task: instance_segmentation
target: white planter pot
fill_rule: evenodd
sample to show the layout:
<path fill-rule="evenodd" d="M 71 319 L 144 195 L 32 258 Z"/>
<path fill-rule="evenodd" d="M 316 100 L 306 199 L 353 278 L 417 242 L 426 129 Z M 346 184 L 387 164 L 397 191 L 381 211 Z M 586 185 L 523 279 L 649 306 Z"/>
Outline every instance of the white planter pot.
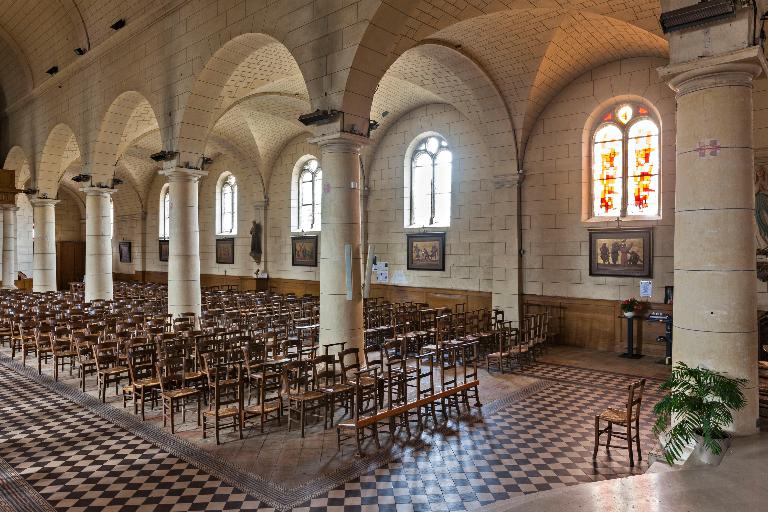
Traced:
<path fill-rule="evenodd" d="M 635 312 L 633 311 L 629 311 L 631 312 L 623 312 L 623 315 L 627 318 L 632 318 L 635 316 Z"/>
<path fill-rule="evenodd" d="M 717 455 L 713 453 L 703 445 L 703 438 L 700 436 L 695 436 L 696 444 L 691 454 L 690 458 L 699 462 L 710 465 L 719 465 L 723 458 L 731 443 L 731 438 L 716 440 L 722 450 Z"/>

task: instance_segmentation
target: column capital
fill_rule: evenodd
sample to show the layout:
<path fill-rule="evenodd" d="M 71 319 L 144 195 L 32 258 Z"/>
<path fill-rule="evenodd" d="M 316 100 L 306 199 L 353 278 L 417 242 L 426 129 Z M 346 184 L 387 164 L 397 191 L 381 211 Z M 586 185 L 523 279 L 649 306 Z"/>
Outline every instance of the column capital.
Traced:
<path fill-rule="evenodd" d="M 88 187 L 84 187 L 79 190 L 87 196 L 109 196 L 118 191 L 114 188 L 109 188 L 89 186 Z"/>
<path fill-rule="evenodd" d="M 191 169 L 180 167 L 173 167 L 175 168 L 165 169 L 158 171 L 160 175 L 166 176 L 170 182 L 179 181 L 192 181 L 197 182 L 199 179 L 208 175 L 207 171 L 196 169 Z"/>
<path fill-rule="evenodd" d="M 371 139 L 359 135 L 345 132 L 337 132 L 310 139 L 308 141 L 321 147 L 323 151 L 331 153 L 355 153 L 359 154 L 362 146 L 371 144 Z"/>
<path fill-rule="evenodd" d="M 20 209 L 18 206 L 9 204 L 1 204 L 0 206 L 0 210 L 4 210 L 17 211 Z"/>
<path fill-rule="evenodd" d="M 764 73 L 768 74 L 768 64 L 762 50 L 758 47 L 754 46 L 732 52 L 668 65 L 657 69 L 660 78 L 667 80 L 670 87 L 680 96 L 697 90 L 715 87 L 730 86 L 744 86 L 751 87 L 753 79 Z"/>
<path fill-rule="evenodd" d="M 54 207 L 62 201 L 57 199 L 45 198 L 34 198 L 30 199 L 30 203 L 33 207 L 37 207 L 50 206 Z"/>

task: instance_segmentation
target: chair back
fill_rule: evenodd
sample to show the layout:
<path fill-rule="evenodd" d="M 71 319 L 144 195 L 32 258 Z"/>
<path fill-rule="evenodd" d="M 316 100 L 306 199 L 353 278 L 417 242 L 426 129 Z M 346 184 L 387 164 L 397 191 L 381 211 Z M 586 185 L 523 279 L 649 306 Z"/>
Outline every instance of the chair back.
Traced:
<path fill-rule="evenodd" d="M 643 395 L 646 382 L 646 379 L 641 379 L 632 383 L 628 387 L 627 412 L 627 417 L 628 421 L 634 421 L 639 418 Z"/>

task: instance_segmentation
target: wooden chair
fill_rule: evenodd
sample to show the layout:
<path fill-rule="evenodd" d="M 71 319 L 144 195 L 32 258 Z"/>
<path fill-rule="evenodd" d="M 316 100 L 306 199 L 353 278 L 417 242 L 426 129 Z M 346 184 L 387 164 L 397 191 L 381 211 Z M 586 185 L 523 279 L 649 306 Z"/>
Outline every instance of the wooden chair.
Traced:
<path fill-rule="evenodd" d="M 378 373 L 379 369 L 374 367 L 366 370 L 356 371 L 351 382 L 354 390 L 353 409 L 353 417 L 349 420 L 339 422 L 336 428 L 337 432 L 337 446 L 340 451 L 342 442 L 355 437 L 358 455 L 362 457 L 362 444 L 365 439 L 372 438 L 376 444 L 377 450 L 381 448 L 378 436 L 378 424 L 375 420 L 378 410 L 378 402 L 375 392 L 371 393 L 370 382 L 378 382 L 379 378 Z M 369 417 L 375 421 L 366 422 Z M 366 430 L 370 430 L 370 434 L 366 436 Z"/>
<path fill-rule="evenodd" d="M 129 371 L 130 384 L 123 389 L 124 402 L 122 406 L 126 407 L 125 398 L 130 395 L 133 401 L 134 414 L 138 414 L 138 402 L 141 402 L 141 419 L 145 421 L 145 402 L 146 396 L 149 392 L 152 407 L 154 407 L 156 393 L 160 388 L 160 380 L 157 375 L 156 356 L 156 350 L 153 343 L 142 343 L 136 339 L 129 345 L 127 362 Z"/>
<path fill-rule="evenodd" d="M 91 345 L 94 356 L 97 372 L 97 385 L 99 389 L 99 396 L 104 404 L 106 401 L 106 390 L 110 383 L 114 383 L 117 392 L 118 385 L 124 378 L 128 377 L 128 367 L 121 364 L 119 349 L 118 344 L 113 341 L 102 341 Z"/>
<path fill-rule="evenodd" d="M 78 356 L 77 350 L 73 349 L 71 331 L 66 327 L 56 327 L 50 334 L 50 339 L 51 351 L 53 356 L 54 372 L 54 380 L 58 382 L 59 366 L 63 369 L 65 362 L 68 362 L 70 367 L 70 375 L 72 375 L 72 369 L 75 365 L 75 361 Z"/>
<path fill-rule="evenodd" d="M 239 433 L 239 439 L 243 438 L 242 432 L 243 420 L 242 413 L 244 405 L 244 390 L 242 374 L 242 367 L 238 364 L 227 363 L 207 368 L 208 376 L 213 396 L 208 410 L 203 412 L 202 419 L 202 435 L 205 440 L 208 430 L 214 428 L 216 444 L 220 444 L 220 430 L 224 421 L 231 419 L 233 428 Z M 212 422 L 213 426 L 208 425 Z"/>
<path fill-rule="evenodd" d="M 267 421 L 276 420 L 280 424 L 283 413 L 282 392 L 278 379 L 274 378 L 280 375 L 277 369 L 277 364 L 273 362 L 263 362 L 258 364 L 258 368 L 249 368 L 248 372 L 251 377 L 258 373 L 258 378 L 256 378 L 258 395 L 257 403 L 253 405 L 250 404 L 251 397 L 249 392 L 248 405 L 243 407 L 243 421 L 244 423 L 250 419 L 259 416 L 260 431 L 264 433 L 264 425 Z M 278 385 L 272 385 L 273 382 Z"/>
<path fill-rule="evenodd" d="M 187 370 L 187 359 L 181 355 L 174 357 L 162 357 L 157 360 L 157 373 L 160 383 L 163 420 L 163 428 L 170 419 L 171 433 L 175 433 L 175 408 L 180 404 L 182 411 L 182 420 L 184 423 L 187 403 L 190 399 L 197 399 L 197 425 L 200 426 L 202 390 L 189 386 L 185 377 Z"/>
<path fill-rule="evenodd" d="M 490 372 L 492 367 L 496 367 L 503 374 L 505 370 L 505 362 L 511 370 L 511 362 L 517 358 L 515 350 L 517 345 L 519 330 L 504 327 L 494 332 L 494 337 L 496 341 L 495 348 L 496 350 L 486 355 L 486 363 L 487 371 Z"/>
<path fill-rule="evenodd" d="M 330 425 L 333 426 L 335 410 L 335 405 L 337 401 L 345 407 L 345 413 L 348 413 L 352 407 L 354 386 L 347 382 L 343 382 L 343 378 L 341 373 L 337 372 L 336 357 L 330 354 L 325 354 L 312 359 L 314 387 L 326 396 L 329 413 Z"/>
<path fill-rule="evenodd" d="M 298 417 L 301 428 L 301 438 L 305 436 L 306 417 L 308 413 L 312 413 L 320 409 L 324 409 L 324 424 L 327 425 L 328 407 L 325 393 L 312 388 L 314 382 L 311 376 L 310 363 L 306 361 L 291 361 L 284 366 L 283 373 L 283 395 L 287 397 L 288 403 L 288 428 L 290 432 L 295 412 Z"/>
<path fill-rule="evenodd" d="M 606 449 L 610 450 L 612 435 L 625 440 L 630 462 L 630 467 L 634 467 L 633 440 L 636 444 L 638 460 L 642 461 L 640 445 L 639 417 L 646 380 L 642 379 L 628 385 L 626 407 L 622 409 L 616 408 L 609 408 L 595 416 L 595 441 L 593 455 L 593 460 L 596 459 L 602 434 L 607 434 Z M 623 427 L 624 431 L 617 432 L 613 431 L 614 424 Z M 606 422 L 607 426 L 601 430 L 600 425 L 601 420 Z"/>

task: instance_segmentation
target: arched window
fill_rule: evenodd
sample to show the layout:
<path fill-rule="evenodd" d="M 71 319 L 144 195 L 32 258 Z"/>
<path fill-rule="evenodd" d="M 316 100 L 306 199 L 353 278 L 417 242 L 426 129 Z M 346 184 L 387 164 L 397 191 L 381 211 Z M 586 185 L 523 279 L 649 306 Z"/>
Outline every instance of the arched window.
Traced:
<path fill-rule="evenodd" d="M 302 166 L 298 174 L 297 189 L 298 194 L 297 201 L 297 223 L 298 231 L 319 231 L 321 228 L 321 206 L 322 184 L 322 171 L 316 159 L 309 159 Z"/>
<path fill-rule="evenodd" d="M 429 226 L 444 227 L 450 226 L 451 202 L 452 154 L 447 142 L 443 137 L 437 134 L 431 134 L 417 140 L 409 161 L 410 172 L 406 174 L 406 210 L 405 223 L 406 227 L 425 227 Z"/>
<path fill-rule="evenodd" d="M 621 103 L 613 107 L 602 115 L 600 124 L 596 128 L 593 135 L 591 192 L 592 217 L 625 217 L 659 216 L 660 212 L 660 197 L 659 190 L 660 156 L 659 125 L 648 108 L 640 104 L 630 103 Z"/>
<path fill-rule="evenodd" d="M 220 176 L 217 188 L 217 216 L 216 223 L 218 235 L 234 235 L 237 231 L 237 185 L 235 176 L 231 173 L 225 172 Z"/>
<path fill-rule="evenodd" d="M 169 239 L 170 233 L 170 204 L 169 185 L 165 184 L 161 190 L 159 206 L 159 239 Z"/>

